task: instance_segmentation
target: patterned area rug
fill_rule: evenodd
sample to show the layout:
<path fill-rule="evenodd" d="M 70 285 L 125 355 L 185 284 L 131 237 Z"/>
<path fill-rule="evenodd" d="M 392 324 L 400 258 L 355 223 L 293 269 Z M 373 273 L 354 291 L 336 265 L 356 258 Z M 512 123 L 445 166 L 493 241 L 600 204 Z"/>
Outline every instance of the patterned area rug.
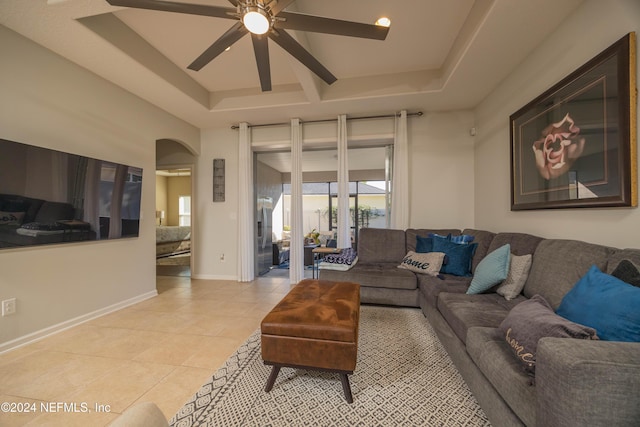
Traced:
<path fill-rule="evenodd" d="M 419 309 L 362 306 L 357 367 L 350 379 L 354 402 L 346 404 L 338 374 L 282 368 L 271 393 L 265 393 L 264 389 L 271 367 L 263 364 L 260 351 L 260 334 L 257 330 L 169 422 L 173 426 L 349 426 L 353 425 L 452 426 L 489 426 L 489 422 Z"/>

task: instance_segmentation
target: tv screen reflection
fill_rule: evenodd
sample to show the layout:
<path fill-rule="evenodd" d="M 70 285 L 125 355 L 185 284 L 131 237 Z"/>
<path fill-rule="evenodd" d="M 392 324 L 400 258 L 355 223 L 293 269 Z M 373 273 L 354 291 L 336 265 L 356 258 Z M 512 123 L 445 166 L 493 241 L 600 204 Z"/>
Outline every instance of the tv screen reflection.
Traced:
<path fill-rule="evenodd" d="M 58 243 L 138 237 L 141 205 L 142 169 L 135 167 L 6 140 L 0 139 L 0 249 Z"/>

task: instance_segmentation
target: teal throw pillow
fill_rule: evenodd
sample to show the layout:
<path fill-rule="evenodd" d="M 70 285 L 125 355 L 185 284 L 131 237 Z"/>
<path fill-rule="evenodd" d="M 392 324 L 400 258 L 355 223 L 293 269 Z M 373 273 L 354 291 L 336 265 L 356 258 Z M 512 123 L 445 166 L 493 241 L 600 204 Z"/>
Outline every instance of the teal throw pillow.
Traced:
<path fill-rule="evenodd" d="M 506 244 L 489 253 L 485 258 L 483 258 L 477 266 L 470 285 L 466 293 L 469 294 L 478 294 L 486 291 L 505 280 L 508 274 L 510 265 L 510 245 Z"/>
<path fill-rule="evenodd" d="M 444 238 L 433 236 L 433 252 L 444 252 L 448 261 L 444 264 L 440 271 L 442 273 L 450 274 L 458 276 L 471 276 L 472 260 L 478 245 L 478 243 L 464 244 L 453 243 Z"/>
<path fill-rule="evenodd" d="M 640 342 L 640 289 L 612 276 L 601 272 L 595 264 L 589 270 L 564 297 L 557 310 L 557 314 L 573 322 L 588 326 L 595 329 L 600 340 L 632 342 Z"/>
<path fill-rule="evenodd" d="M 475 236 L 470 235 L 466 235 L 462 234 L 464 235 L 452 236 L 450 237 L 450 241 L 454 242 L 455 243 L 461 243 L 465 244 L 473 242 Z"/>
<path fill-rule="evenodd" d="M 420 253 L 424 253 L 433 252 L 433 238 L 431 237 L 426 237 L 416 236 L 416 251 L 414 252 Z"/>

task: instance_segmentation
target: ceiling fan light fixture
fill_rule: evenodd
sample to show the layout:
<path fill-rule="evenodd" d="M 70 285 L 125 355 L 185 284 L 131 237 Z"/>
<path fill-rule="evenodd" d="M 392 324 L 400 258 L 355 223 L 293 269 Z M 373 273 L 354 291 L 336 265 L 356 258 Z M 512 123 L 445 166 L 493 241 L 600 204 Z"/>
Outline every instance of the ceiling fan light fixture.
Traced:
<path fill-rule="evenodd" d="M 261 8 L 257 6 L 248 6 L 245 10 L 242 20 L 244 25 L 251 33 L 259 35 L 264 34 L 270 29 L 270 20 L 266 12 Z"/>

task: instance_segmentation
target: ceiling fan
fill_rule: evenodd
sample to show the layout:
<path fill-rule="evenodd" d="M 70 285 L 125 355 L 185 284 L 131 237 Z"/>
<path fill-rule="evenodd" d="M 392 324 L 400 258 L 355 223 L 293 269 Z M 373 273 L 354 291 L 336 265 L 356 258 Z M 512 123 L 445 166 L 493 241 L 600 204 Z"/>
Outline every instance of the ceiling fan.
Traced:
<path fill-rule="evenodd" d="M 237 22 L 187 67 L 197 72 L 246 34 L 250 32 L 252 40 L 262 91 L 271 91 L 271 81 L 268 46 L 268 38 L 270 38 L 328 84 L 333 83 L 338 79 L 285 30 L 297 30 L 381 40 L 385 40 L 390 27 L 341 20 L 293 12 L 283 10 L 296 0 L 227 0 L 235 7 L 226 7 L 198 4 L 180 3 L 161 0 L 106 0 L 110 5 L 206 16 L 236 20 Z"/>

